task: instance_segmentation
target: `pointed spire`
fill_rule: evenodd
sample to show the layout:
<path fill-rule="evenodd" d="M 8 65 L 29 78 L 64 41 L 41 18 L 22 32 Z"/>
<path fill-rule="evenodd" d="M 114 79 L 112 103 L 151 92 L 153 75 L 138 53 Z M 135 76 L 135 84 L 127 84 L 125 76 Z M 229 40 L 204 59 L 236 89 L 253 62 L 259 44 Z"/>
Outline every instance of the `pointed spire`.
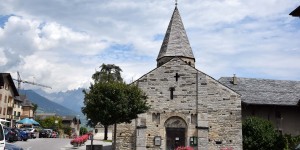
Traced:
<path fill-rule="evenodd" d="M 177 2 L 176 0 L 176 5 L 172 16 L 167 30 L 164 39 L 159 53 L 157 59 L 158 66 L 162 65 L 163 64 L 167 61 L 174 57 L 180 57 L 185 58 L 190 60 L 186 61 L 189 62 L 193 67 L 194 65 L 195 59 L 188 39 L 182 20 L 177 7 Z M 164 58 L 167 57 L 170 59 L 161 59 Z"/>

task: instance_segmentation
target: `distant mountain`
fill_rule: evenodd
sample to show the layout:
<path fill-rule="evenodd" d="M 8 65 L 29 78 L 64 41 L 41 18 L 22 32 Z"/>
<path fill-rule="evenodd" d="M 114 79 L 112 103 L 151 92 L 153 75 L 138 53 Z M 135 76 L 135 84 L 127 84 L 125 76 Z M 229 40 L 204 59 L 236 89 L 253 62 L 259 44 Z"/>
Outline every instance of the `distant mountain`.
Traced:
<path fill-rule="evenodd" d="M 20 92 L 21 94 L 25 94 L 29 100 L 33 103 L 37 104 L 38 105 L 38 109 L 37 112 L 51 113 L 55 113 L 62 116 L 74 115 L 75 116 L 80 115 L 82 114 L 78 112 L 70 109 L 61 105 L 46 98 L 42 96 L 31 90 L 21 90 Z"/>
<path fill-rule="evenodd" d="M 82 93 L 83 88 L 79 88 L 74 90 L 69 90 L 65 92 L 47 93 L 41 90 L 36 90 L 35 92 L 39 94 L 44 96 L 46 98 L 61 105 L 70 109 L 81 114 L 81 107 L 83 107 L 83 102 L 84 96 L 83 91 Z"/>

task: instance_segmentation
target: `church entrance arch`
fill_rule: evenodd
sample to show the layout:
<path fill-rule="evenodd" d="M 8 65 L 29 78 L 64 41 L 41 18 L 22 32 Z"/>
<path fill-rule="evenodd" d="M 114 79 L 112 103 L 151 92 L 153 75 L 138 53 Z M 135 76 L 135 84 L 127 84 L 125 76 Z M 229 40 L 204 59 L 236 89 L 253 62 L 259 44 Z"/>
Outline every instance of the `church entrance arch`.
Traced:
<path fill-rule="evenodd" d="M 171 117 L 167 120 L 166 121 L 164 125 L 165 125 L 166 131 L 166 149 L 169 150 L 173 150 L 180 146 L 185 146 L 186 144 L 186 136 L 187 126 L 186 122 L 182 118 L 175 116 L 173 117 Z"/>

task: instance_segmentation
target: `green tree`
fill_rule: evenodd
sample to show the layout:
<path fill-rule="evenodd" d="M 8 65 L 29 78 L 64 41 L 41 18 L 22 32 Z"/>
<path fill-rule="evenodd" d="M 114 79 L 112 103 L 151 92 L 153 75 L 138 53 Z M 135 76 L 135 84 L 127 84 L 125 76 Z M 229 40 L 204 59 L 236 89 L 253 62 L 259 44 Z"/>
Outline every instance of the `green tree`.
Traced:
<path fill-rule="evenodd" d="M 58 129 L 62 127 L 62 119 L 59 117 L 55 116 L 51 116 L 46 118 L 42 120 L 39 120 L 38 118 L 38 120 L 40 124 L 43 128 L 47 128 Z"/>
<path fill-rule="evenodd" d="M 84 127 L 80 127 L 80 133 L 78 134 L 82 135 L 86 134 L 88 131 L 86 130 L 88 129 Z"/>
<path fill-rule="evenodd" d="M 96 124 L 99 122 L 104 126 L 105 132 L 104 140 L 107 140 L 107 130 L 109 125 L 126 122 L 129 123 L 133 119 L 137 118 L 138 114 L 146 112 L 149 108 L 146 102 L 146 97 L 145 93 L 140 90 L 137 86 L 133 85 L 128 85 L 123 82 L 120 73 L 121 69 L 117 66 L 113 65 L 108 65 L 102 64 L 100 73 L 97 71 L 92 77 L 96 83 L 90 85 L 88 93 L 86 90 L 83 91 L 85 95 L 84 102 L 84 107 L 82 107 L 82 111 L 90 120 L 91 124 Z"/>
<path fill-rule="evenodd" d="M 257 117 L 250 117 L 243 121 L 242 132 L 243 130 L 243 149 L 246 150 L 274 150 L 278 149 L 276 142 L 277 142 L 278 136 L 278 135 L 273 126 L 271 122 Z M 278 148 L 281 149 L 283 148 Z"/>
<path fill-rule="evenodd" d="M 62 128 L 64 132 L 64 134 L 66 134 L 70 137 L 72 132 L 72 128 L 70 126 L 64 125 L 63 124 Z"/>
<path fill-rule="evenodd" d="M 121 72 L 122 72 L 121 68 L 119 66 L 115 66 L 114 64 L 103 64 L 100 66 L 101 70 L 100 71 L 96 71 L 92 76 L 92 79 L 96 82 L 104 82 L 117 81 L 122 82 L 123 80 L 121 76 Z"/>

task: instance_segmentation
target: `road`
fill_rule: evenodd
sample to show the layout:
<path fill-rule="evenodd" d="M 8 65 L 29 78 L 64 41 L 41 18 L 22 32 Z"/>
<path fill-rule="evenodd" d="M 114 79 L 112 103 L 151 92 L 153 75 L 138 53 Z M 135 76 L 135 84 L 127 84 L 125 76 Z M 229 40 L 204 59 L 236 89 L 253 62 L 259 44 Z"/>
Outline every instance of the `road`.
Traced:
<path fill-rule="evenodd" d="M 11 144 L 13 144 L 23 148 L 25 150 L 75 150 L 73 149 L 80 150 L 85 150 L 86 148 L 86 146 L 85 145 L 78 147 L 73 147 L 70 143 L 71 139 L 53 138 L 38 138 L 34 139 L 30 139 L 27 141 L 18 141 Z M 94 140 L 93 143 L 95 145 L 103 145 L 104 149 L 105 150 L 110 150 L 111 148 L 111 143 L 109 142 L 105 142 L 98 140 Z M 84 144 L 89 145 L 91 144 L 91 141 L 89 140 Z"/>

